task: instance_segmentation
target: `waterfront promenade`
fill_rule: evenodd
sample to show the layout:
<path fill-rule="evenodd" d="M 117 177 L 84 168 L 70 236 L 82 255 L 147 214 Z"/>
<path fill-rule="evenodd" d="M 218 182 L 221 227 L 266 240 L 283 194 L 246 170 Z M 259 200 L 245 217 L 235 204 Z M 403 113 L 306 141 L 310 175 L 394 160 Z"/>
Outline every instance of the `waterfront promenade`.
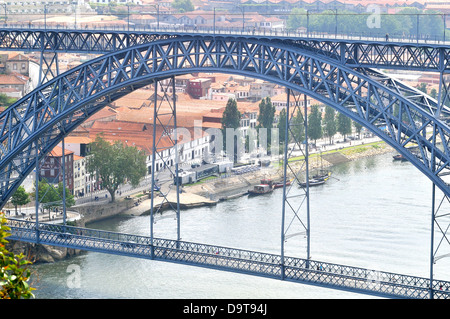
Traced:
<path fill-rule="evenodd" d="M 275 160 L 269 167 L 264 167 L 257 171 L 241 175 L 230 175 L 224 178 L 211 179 L 191 185 L 184 185 L 180 194 L 180 209 L 187 209 L 202 206 L 214 205 L 220 201 L 239 196 L 245 195 L 250 188 L 259 183 L 261 179 L 282 180 L 282 173 Z M 381 147 L 371 147 L 370 144 L 380 142 L 379 137 L 366 137 L 361 139 L 348 139 L 344 142 L 342 138 L 336 140 L 335 144 L 329 144 L 327 139 L 318 140 L 316 148 L 310 148 L 310 156 L 317 154 L 323 154 L 322 158 L 318 157 L 310 161 L 310 168 L 314 169 L 320 165 L 329 166 L 337 163 L 327 162 L 333 157 L 327 157 L 328 152 L 338 151 L 340 160 L 352 160 L 363 157 L 376 155 L 392 151 L 390 147 L 383 143 Z M 151 201 L 149 194 L 151 179 L 148 175 L 143 179 L 138 187 L 134 188 L 129 185 L 122 185 L 116 195 L 116 201 L 131 199 L 135 201 L 135 206 L 123 213 L 130 216 L 137 216 L 150 213 Z M 102 190 L 81 198 L 76 198 L 76 207 L 67 210 L 67 221 L 76 221 L 83 217 L 75 211 L 77 206 L 100 206 L 110 202 L 110 197 L 106 191 Z M 161 205 L 169 206 L 169 202 L 176 207 L 176 193 L 171 181 L 167 179 L 161 186 L 161 191 L 166 195 L 166 199 L 157 192 L 154 201 L 155 208 Z M 36 205 L 32 202 L 25 207 L 20 207 L 18 218 L 24 218 L 28 220 L 34 220 Z M 39 221 L 57 223 L 62 221 L 62 214 L 58 212 L 44 212 L 39 214 Z M 370 145 L 362 151 L 350 152 L 345 151 L 360 145 Z M 303 155 L 302 151 L 294 149 L 291 154 L 292 157 Z M 10 212 L 12 217 L 14 214 L 14 208 L 10 206 L 4 209 Z M 166 207 L 159 211 L 164 211 Z"/>
<path fill-rule="evenodd" d="M 180 195 L 180 208 L 184 209 L 202 206 L 213 205 L 220 201 L 245 195 L 250 188 L 259 183 L 262 179 L 283 180 L 282 171 L 275 164 L 268 167 L 264 167 L 257 171 L 241 175 L 233 175 L 223 178 L 210 179 L 191 185 L 186 185 L 182 187 L 182 191 Z M 358 158 L 377 155 L 392 151 L 392 148 L 383 143 L 374 148 L 370 144 L 380 142 L 379 137 L 370 137 L 357 140 L 349 140 L 329 145 L 324 140 L 317 144 L 318 147 L 311 150 L 310 155 L 318 154 L 333 151 L 338 151 L 339 155 L 339 160 L 350 161 Z M 151 205 L 151 199 L 147 198 L 142 200 L 139 204 L 128 211 L 125 214 L 133 216 L 137 216 L 149 213 Z M 317 168 L 321 165 L 330 166 L 337 163 L 330 163 L 325 159 L 318 157 L 310 163 L 312 169 Z M 350 152 L 346 155 L 343 155 L 344 151 L 362 145 L 368 145 L 368 147 L 362 151 Z M 176 206 L 176 191 L 167 192 L 167 200 Z M 155 197 L 154 204 L 156 206 L 161 204 L 163 197 Z M 300 156 L 304 154 L 300 151 L 293 150 L 292 156 Z M 162 191 L 167 191 L 163 186 Z"/>

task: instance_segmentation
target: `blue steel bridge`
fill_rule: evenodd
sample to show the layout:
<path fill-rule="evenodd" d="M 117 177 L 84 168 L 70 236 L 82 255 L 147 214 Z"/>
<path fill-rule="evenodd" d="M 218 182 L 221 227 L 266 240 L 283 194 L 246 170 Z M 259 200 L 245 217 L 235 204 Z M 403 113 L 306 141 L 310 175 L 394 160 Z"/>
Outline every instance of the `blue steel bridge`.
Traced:
<path fill-rule="evenodd" d="M 164 99 L 170 106 L 171 122 L 164 124 L 160 119 L 160 104 L 155 93 L 153 125 L 166 125 L 165 129 L 175 131 L 172 152 L 178 155 L 177 141 L 176 100 L 174 79 L 177 75 L 199 72 L 237 74 L 269 81 L 285 87 L 287 94 L 286 134 L 298 144 L 292 131 L 295 125 L 291 120 L 300 107 L 298 101 L 309 96 L 344 114 L 378 136 L 408 160 L 431 181 L 432 201 L 430 205 L 430 277 L 423 278 L 317 261 L 310 259 L 309 182 L 303 189 L 302 196 L 292 195 L 291 187 L 299 187 L 296 182 L 283 188 L 283 200 L 280 204 L 281 228 L 280 232 L 281 250 L 279 255 L 180 241 L 181 226 L 178 184 L 174 185 L 178 203 L 167 202 L 177 217 L 177 239 L 162 239 L 153 237 L 154 216 L 161 207 L 151 206 L 150 229 L 148 237 L 66 226 L 65 219 L 62 225 L 51 225 L 39 221 L 39 202 L 37 194 L 35 222 L 9 219 L 12 234 L 11 239 L 121 255 L 173 262 L 268 277 L 381 296 L 407 298 L 450 298 L 450 282 L 433 278 L 433 265 L 449 255 L 444 246 L 449 244 L 444 203 L 450 194 L 449 184 L 445 180 L 450 168 L 449 137 L 450 133 L 449 88 L 446 76 L 450 71 L 450 45 L 442 42 L 384 41 L 380 39 L 338 39 L 242 34 L 77 30 L 0 29 L 0 50 L 40 52 L 41 85 L 0 114 L 0 207 L 4 206 L 19 185 L 35 169 L 38 178 L 40 163 L 55 146 L 62 142 L 64 151 L 64 138 L 88 118 L 107 105 L 138 88 L 150 85 L 158 92 L 158 85 L 163 85 Z M 440 75 L 439 97 L 435 100 L 420 91 L 392 78 L 381 69 L 429 71 Z M 85 52 L 99 55 L 95 58 L 60 75 L 58 66 L 59 52 Z M 288 161 L 291 151 L 285 146 L 283 153 L 284 180 L 289 174 L 297 180 L 309 179 L 308 148 L 304 150 L 305 160 L 300 171 Z M 304 258 L 284 256 L 285 241 L 300 232 L 306 240 L 307 252 Z M 153 162 L 160 153 L 161 146 L 153 133 Z M 152 200 L 157 173 L 152 164 Z M 304 113 L 305 134 L 308 135 L 307 110 L 305 106 Z M 436 195 L 436 188 L 444 195 L 440 205 Z M 178 176 L 178 161 L 169 169 Z"/>

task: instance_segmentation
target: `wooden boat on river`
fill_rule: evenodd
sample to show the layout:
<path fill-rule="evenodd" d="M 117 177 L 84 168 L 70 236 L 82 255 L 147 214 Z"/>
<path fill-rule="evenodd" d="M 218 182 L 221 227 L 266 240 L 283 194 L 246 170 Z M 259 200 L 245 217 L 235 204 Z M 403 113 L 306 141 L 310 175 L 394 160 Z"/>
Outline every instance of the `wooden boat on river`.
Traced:
<path fill-rule="evenodd" d="M 273 188 L 275 189 L 278 188 L 282 188 L 284 185 L 283 181 L 279 181 L 281 182 L 277 182 L 273 184 Z M 287 180 L 286 182 L 286 186 L 290 186 L 292 182 L 291 180 Z"/>
<path fill-rule="evenodd" d="M 309 182 L 309 187 L 312 187 L 321 185 L 325 184 L 326 180 L 322 179 L 310 179 Z M 305 182 L 301 182 L 298 184 L 302 187 L 306 187 L 307 185 L 307 183 Z"/>
<path fill-rule="evenodd" d="M 399 154 L 394 156 L 393 155 L 393 160 L 396 161 L 408 161 L 403 155 Z"/>
<path fill-rule="evenodd" d="M 331 172 L 327 171 L 329 172 L 322 172 L 319 174 L 314 175 L 310 180 L 309 178 L 309 186 L 312 187 L 322 185 L 330 178 L 331 174 Z M 306 181 L 304 182 L 299 182 L 299 185 L 302 187 L 306 187 L 307 185 Z"/>
<path fill-rule="evenodd" d="M 248 195 L 250 196 L 254 196 L 266 194 L 273 192 L 273 188 L 270 185 L 266 184 L 262 184 L 258 185 L 255 185 L 254 188 L 248 191 Z"/>

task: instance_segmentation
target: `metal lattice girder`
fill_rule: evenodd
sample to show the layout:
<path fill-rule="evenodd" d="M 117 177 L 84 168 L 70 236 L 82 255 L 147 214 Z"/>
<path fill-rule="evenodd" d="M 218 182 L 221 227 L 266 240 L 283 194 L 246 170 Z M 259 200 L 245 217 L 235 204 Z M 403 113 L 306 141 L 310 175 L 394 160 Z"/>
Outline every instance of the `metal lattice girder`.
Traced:
<path fill-rule="evenodd" d="M 34 166 L 33 156 L 35 151 L 32 141 L 39 139 L 42 146 L 38 156 L 43 156 L 61 140 L 63 133 L 69 133 L 86 119 L 109 103 L 157 79 L 194 72 L 210 72 L 239 74 L 272 82 L 307 95 L 334 108 L 369 129 L 401 153 L 445 193 L 450 195 L 450 189 L 441 176 L 448 171 L 450 160 L 450 129 L 446 121 L 450 114 L 447 107 L 443 107 L 438 118 L 436 114 L 437 101 L 416 90 L 390 78 L 381 72 L 365 68 L 352 69 L 334 60 L 276 41 L 242 39 L 233 37 L 197 37 L 187 36 L 144 44 L 101 56 L 56 77 L 18 101 L 0 115 L 0 208 Z"/>
<path fill-rule="evenodd" d="M 290 238 L 296 236 L 306 237 L 306 259 L 309 260 L 310 256 L 310 222 L 309 199 L 309 155 L 308 150 L 309 146 L 308 142 L 307 105 L 305 96 L 303 111 L 302 111 L 300 99 L 303 95 L 295 93 L 288 88 L 287 93 L 286 122 L 284 136 L 285 145 L 283 165 L 284 184 L 283 191 L 282 219 L 281 254 L 284 258 L 285 243 Z M 291 159 L 294 150 L 300 150 L 303 156 L 296 156 L 296 160 Z M 306 186 L 300 186 L 300 193 L 297 193 L 297 189 L 306 179 Z M 291 184 L 286 183 L 291 177 Z M 304 138 L 300 137 L 304 131 Z M 307 143 L 302 143 L 304 139 Z M 288 144 L 293 146 L 288 148 Z"/>
<path fill-rule="evenodd" d="M 432 246 L 431 259 L 432 264 L 443 258 L 450 257 L 450 253 L 448 252 L 450 248 L 450 224 L 449 219 L 448 208 L 450 204 L 450 200 L 448 196 L 444 195 L 438 204 L 433 212 L 432 220 L 434 232 L 432 241 L 433 245 Z M 445 253 L 442 252 L 444 249 Z M 432 199 L 435 201 L 435 198 Z"/>
<path fill-rule="evenodd" d="M 153 121 L 153 136 L 151 184 L 151 227 L 150 232 L 153 239 L 153 225 L 155 222 L 155 214 L 162 213 L 162 209 L 167 208 L 174 212 L 177 220 L 177 239 L 180 240 L 180 205 L 179 196 L 180 192 L 178 174 L 179 157 L 178 150 L 178 140 L 176 102 L 175 80 L 173 76 L 165 83 L 155 81 L 154 85 L 153 108 L 154 106 Z M 161 203 L 156 206 L 154 203 L 157 188 L 162 199 Z M 162 169 L 156 170 L 156 161 L 158 158 L 163 164 Z M 159 100 L 158 84 L 160 84 L 162 93 Z M 170 198 L 170 194 L 175 194 L 175 198 L 176 202 Z"/>
<path fill-rule="evenodd" d="M 150 237 L 76 227 L 33 222 L 13 219 L 9 219 L 8 225 L 11 229 L 10 239 L 31 242 L 36 242 L 38 235 L 40 243 L 45 244 L 99 252 L 165 261 L 249 274 L 302 283 L 306 283 L 328 287 L 383 296 L 414 298 L 429 298 L 429 279 L 425 278 L 362 268 L 291 257 L 284 257 L 285 265 L 280 264 L 281 259 L 278 255 L 219 246 Z M 450 281 L 432 280 L 433 298 L 450 299 Z"/>
<path fill-rule="evenodd" d="M 352 67 L 369 67 L 374 68 L 435 71 L 450 70 L 450 48 L 444 44 L 391 42 L 362 40 L 346 40 L 289 37 L 281 35 L 274 36 L 264 35 L 241 35 L 236 37 L 253 41 L 257 38 L 261 40 L 269 40 L 296 47 L 300 50 L 308 51 L 313 54 L 335 59 Z M 210 34 L 179 32 L 120 31 L 94 30 L 24 29 L 7 29 L 0 29 L 0 50 L 27 51 L 76 52 L 105 53 L 112 52 L 134 46 L 152 42 L 157 40 L 189 36 L 208 39 Z"/>
<path fill-rule="evenodd" d="M 39 83 L 40 85 L 44 83 L 53 78 L 58 76 L 60 72 L 59 73 L 58 53 L 56 52 L 46 52 L 42 51 L 41 53 L 40 62 Z"/>
<path fill-rule="evenodd" d="M 427 44 L 417 45 L 394 43 L 372 43 L 368 42 L 360 43 L 347 43 L 344 48 L 339 48 L 339 55 L 348 66 L 357 67 L 365 67 L 389 69 L 424 70 L 439 70 L 448 69 L 450 65 L 449 49 L 442 46 L 435 46 Z"/>
<path fill-rule="evenodd" d="M 441 108 L 448 107 L 450 106 L 450 74 L 445 72 L 441 72 L 440 75 L 439 91 L 438 100 L 438 104 L 440 107 L 438 110 L 437 114 L 440 115 Z"/>
<path fill-rule="evenodd" d="M 168 33 L 131 32 L 119 31 L 76 30 L 26 29 L 0 29 L 0 50 L 37 51 L 66 52 L 88 52 L 101 54 L 123 49 L 132 46 L 151 42 L 157 40 L 176 36 Z"/>

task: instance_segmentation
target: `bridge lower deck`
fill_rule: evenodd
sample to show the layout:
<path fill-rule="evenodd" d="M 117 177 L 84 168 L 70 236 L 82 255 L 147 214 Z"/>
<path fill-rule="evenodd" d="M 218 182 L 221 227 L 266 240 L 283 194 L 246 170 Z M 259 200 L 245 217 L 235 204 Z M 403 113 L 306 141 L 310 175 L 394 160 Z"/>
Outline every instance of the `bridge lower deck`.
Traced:
<path fill-rule="evenodd" d="M 241 273 L 321 286 L 349 291 L 386 297 L 403 298 L 424 298 L 450 299 L 450 281 L 433 280 L 430 289 L 430 280 L 425 278 L 379 271 L 292 257 L 285 257 L 283 263 L 280 255 L 203 244 L 104 231 L 84 228 L 31 222 L 13 219 L 9 219 L 8 225 L 11 229 L 10 239 L 91 251 L 171 262 Z"/>

